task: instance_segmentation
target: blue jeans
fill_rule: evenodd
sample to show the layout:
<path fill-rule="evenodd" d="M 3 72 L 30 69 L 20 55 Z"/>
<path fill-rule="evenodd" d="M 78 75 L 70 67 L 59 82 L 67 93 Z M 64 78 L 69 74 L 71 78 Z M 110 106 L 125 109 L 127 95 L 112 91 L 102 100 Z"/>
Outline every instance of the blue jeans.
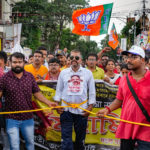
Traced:
<path fill-rule="evenodd" d="M 121 141 L 120 150 L 134 150 L 135 146 L 135 142 L 137 142 L 138 146 L 137 147 L 138 150 L 150 150 L 150 142 L 140 140 L 136 139 L 135 140 L 129 139 L 121 139 Z"/>
<path fill-rule="evenodd" d="M 83 150 L 85 149 L 84 144 L 86 134 L 87 122 L 88 117 L 85 117 L 81 115 L 71 113 L 67 111 L 65 111 L 61 114 L 60 118 L 61 126 L 61 130 L 62 138 L 61 136 L 62 140 L 61 145 L 61 150 L 73 150 L 72 133 L 72 129 L 74 124 L 74 129 L 76 134 L 75 145 L 75 150 Z"/>
<path fill-rule="evenodd" d="M 21 133 L 25 141 L 26 149 L 29 150 L 34 150 L 34 121 L 33 119 L 25 120 L 20 120 L 6 119 L 6 128 L 9 140 L 10 145 L 10 149 L 13 150 L 20 150 L 20 140 L 19 131 L 21 131 Z"/>

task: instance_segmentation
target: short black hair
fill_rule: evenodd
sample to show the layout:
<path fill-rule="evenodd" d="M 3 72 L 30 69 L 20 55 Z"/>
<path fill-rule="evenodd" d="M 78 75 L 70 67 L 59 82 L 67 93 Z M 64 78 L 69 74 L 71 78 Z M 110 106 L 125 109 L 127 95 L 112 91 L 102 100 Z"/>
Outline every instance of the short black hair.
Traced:
<path fill-rule="evenodd" d="M 87 61 L 89 57 L 92 56 L 96 58 L 97 61 L 98 59 L 98 58 L 97 54 L 93 53 L 89 53 L 87 56 Z"/>
<path fill-rule="evenodd" d="M 37 49 L 39 50 L 43 50 L 47 51 L 46 47 L 42 46 L 41 46 Z"/>
<path fill-rule="evenodd" d="M 70 56 L 70 53 L 68 54 L 67 55 L 67 60 Z"/>
<path fill-rule="evenodd" d="M 121 70 L 126 69 L 128 70 L 128 68 L 127 64 L 122 64 L 121 66 Z"/>
<path fill-rule="evenodd" d="M 53 56 L 55 55 L 51 52 L 48 52 L 47 56 L 48 55 L 53 55 Z"/>
<path fill-rule="evenodd" d="M 23 54 L 19 52 L 16 52 L 10 55 L 10 61 L 12 61 L 12 57 L 23 59 L 23 61 L 25 61 L 25 57 L 24 54 Z"/>
<path fill-rule="evenodd" d="M 32 56 L 33 57 L 32 53 L 30 56 L 29 54 L 29 60 Z"/>
<path fill-rule="evenodd" d="M 113 62 L 115 66 L 115 60 L 113 59 L 108 59 L 106 62 L 106 67 L 109 62 Z"/>
<path fill-rule="evenodd" d="M 82 54 L 80 50 L 77 49 L 71 50 L 70 54 L 71 53 L 80 53 L 81 58 L 82 58 Z"/>
<path fill-rule="evenodd" d="M 100 57 L 102 58 L 103 57 L 108 57 L 108 58 L 110 57 L 106 54 L 104 54 Z"/>
<path fill-rule="evenodd" d="M 43 54 L 40 50 L 36 50 L 33 55 L 36 53 L 38 53 L 42 55 L 43 58 Z"/>
<path fill-rule="evenodd" d="M 7 63 L 7 56 L 6 52 L 2 51 L 0 51 L 0 59 L 3 59 L 5 64 Z"/>
<path fill-rule="evenodd" d="M 53 63 L 58 63 L 60 66 L 60 62 L 57 58 L 53 58 L 49 60 L 48 64 Z"/>

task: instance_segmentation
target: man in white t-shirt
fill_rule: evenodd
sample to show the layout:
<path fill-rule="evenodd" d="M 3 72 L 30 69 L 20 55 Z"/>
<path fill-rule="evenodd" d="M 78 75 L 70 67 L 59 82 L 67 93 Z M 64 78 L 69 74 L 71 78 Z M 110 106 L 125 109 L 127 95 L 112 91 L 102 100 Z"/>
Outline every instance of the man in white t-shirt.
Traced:
<path fill-rule="evenodd" d="M 73 104 L 82 104 L 79 106 L 90 111 L 92 111 L 93 104 L 96 102 L 95 85 L 93 77 L 92 72 L 85 68 L 81 67 L 82 58 L 81 55 L 80 51 L 76 50 L 72 50 L 71 53 L 70 57 L 71 61 L 71 67 L 63 70 L 60 74 L 58 80 L 55 97 L 55 101 L 59 102 L 62 101 L 61 106 L 65 106 Z M 89 114 L 88 112 L 84 112 L 84 111 L 78 108 L 74 108 L 68 107 L 66 108 L 57 110 L 60 115 L 61 128 L 62 140 L 62 145 L 61 149 L 64 150 L 72 150 L 73 148 L 72 135 L 72 130 L 73 124 L 75 131 L 76 135 L 75 144 L 75 149 L 81 150 L 85 150 L 84 143 L 86 134 L 87 122 Z"/>

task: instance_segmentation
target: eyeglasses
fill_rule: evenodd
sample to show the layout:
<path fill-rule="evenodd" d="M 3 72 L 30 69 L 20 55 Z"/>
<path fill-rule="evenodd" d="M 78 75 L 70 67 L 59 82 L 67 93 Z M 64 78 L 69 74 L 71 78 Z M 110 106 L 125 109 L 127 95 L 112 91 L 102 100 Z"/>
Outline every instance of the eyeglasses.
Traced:
<path fill-rule="evenodd" d="M 36 55 L 33 57 L 38 58 L 42 58 L 42 56 L 36 56 Z"/>
<path fill-rule="evenodd" d="M 58 67 L 60 65 L 58 64 L 49 64 L 49 66 L 53 67 L 51 66 L 55 67 Z"/>
<path fill-rule="evenodd" d="M 73 60 L 75 58 L 77 60 L 81 59 L 80 58 L 79 56 L 70 56 L 70 59 Z"/>
<path fill-rule="evenodd" d="M 96 61 L 96 59 L 88 59 L 88 61 Z"/>

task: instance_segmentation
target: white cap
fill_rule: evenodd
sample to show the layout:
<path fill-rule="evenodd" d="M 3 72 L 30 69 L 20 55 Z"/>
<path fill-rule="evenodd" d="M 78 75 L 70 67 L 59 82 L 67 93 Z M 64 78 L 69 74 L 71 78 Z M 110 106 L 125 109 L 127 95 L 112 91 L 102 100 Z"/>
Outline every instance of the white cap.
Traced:
<path fill-rule="evenodd" d="M 129 53 L 136 55 L 138 55 L 142 57 L 143 58 L 145 58 L 145 52 L 141 47 L 134 45 L 127 51 L 123 51 L 122 53 L 123 55 L 127 55 Z"/>

